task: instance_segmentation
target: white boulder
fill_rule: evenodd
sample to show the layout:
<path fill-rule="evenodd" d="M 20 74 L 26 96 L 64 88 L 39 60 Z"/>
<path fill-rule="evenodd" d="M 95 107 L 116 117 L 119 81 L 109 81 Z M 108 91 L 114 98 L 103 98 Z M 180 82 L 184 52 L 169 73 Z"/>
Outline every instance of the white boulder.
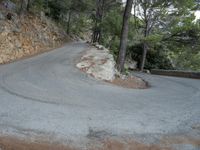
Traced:
<path fill-rule="evenodd" d="M 100 50 L 96 48 L 91 48 L 91 49 L 87 51 L 85 55 L 82 56 L 81 60 L 76 66 L 80 69 L 86 72 L 86 73 L 91 75 L 97 79 L 111 81 L 115 79 L 115 62 L 113 57 L 106 48 L 104 48 Z"/>

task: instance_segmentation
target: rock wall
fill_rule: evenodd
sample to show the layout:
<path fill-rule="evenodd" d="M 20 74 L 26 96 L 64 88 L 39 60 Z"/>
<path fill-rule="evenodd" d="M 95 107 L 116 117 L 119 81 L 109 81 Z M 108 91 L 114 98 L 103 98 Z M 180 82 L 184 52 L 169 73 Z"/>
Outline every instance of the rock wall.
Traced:
<path fill-rule="evenodd" d="M 47 50 L 53 48 L 57 47 L 68 40 L 69 39 L 65 33 L 62 29 L 59 29 L 57 25 L 48 19 L 43 15 L 39 16 L 30 15 L 18 16 L 17 14 L 13 13 L 12 12 L 12 17 L 10 20 L 7 18 L 8 12 L 0 9 L 0 64 L 9 62 L 27 56 L 33 55 Z"/>

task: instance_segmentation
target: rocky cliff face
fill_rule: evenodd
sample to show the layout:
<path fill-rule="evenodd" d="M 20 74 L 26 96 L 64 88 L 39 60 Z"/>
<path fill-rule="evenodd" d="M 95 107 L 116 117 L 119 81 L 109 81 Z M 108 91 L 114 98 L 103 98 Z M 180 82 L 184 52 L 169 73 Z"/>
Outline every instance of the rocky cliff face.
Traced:
<path fill-rule="evenodd" d="M 6 63 L 27 56 L 33 55 L 47 50 L 53 48 L 57 47 L 63 43 L 67 40 L 68 40 L 67 35 L 54 23 L 41 14 L 40 16 L 29 15 L 19 16 L 15 13 L 12 12 L 8 17 L 9 12 L 0 8 L 0 63 Z"/>

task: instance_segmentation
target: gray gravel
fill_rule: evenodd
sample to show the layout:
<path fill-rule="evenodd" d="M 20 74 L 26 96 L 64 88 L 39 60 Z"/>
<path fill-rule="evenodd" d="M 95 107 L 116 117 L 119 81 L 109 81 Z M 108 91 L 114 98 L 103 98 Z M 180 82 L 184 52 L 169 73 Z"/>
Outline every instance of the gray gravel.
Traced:
<path fill-rule="evenodd" d="M 192 128 L 194 126 L 199 126 L 200 122 L 200 80 L 189 79 L 157 76 L 135 73 L 134 74 L 143 78 L 150 82 L 151 88 L 143 90 L 136 90 L 126 89 L 101 82 L 89 77 L 75 68 L 75 59 L 80 58 L 80 53 L 89 47 L 83 43 L 70 43 L 62 48 L 28 59 L 19 61 L 11 64 L 0 66 L 0 131 L 2 134 L 19 135 L 30 137 L 34 135 L 49 135 L 50 138 L 57 137 L 55 138 L 77 139 L 85 137 L 112 135 L 159 135 L 179 133 L 187 134 L 189 133 L 196 137 L 200 137 L 200 131 Z"/>

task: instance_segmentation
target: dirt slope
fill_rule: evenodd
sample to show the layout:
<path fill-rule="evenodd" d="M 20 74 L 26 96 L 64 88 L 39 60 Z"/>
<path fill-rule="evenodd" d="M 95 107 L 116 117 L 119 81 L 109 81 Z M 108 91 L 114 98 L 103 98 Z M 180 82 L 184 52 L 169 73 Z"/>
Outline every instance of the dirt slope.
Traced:
<path fill-rule="evenodd" d="M 4 17 L 0 19 L 0 64 L 9 62 L 23 57 L 33 55 L 47 50 L 53 48 L 60 46 L 63 43 L 68 39 L 67 36 L 63 30 L 58 28 L 58 26 L 43 15 L 39 16 L 30 15 L 19 16 L 15 14 L 12 14 L 12 19 L 10 20 L 6 18 L 6 15 L 8 13 L 0 9 L 0 12 Z"/>

